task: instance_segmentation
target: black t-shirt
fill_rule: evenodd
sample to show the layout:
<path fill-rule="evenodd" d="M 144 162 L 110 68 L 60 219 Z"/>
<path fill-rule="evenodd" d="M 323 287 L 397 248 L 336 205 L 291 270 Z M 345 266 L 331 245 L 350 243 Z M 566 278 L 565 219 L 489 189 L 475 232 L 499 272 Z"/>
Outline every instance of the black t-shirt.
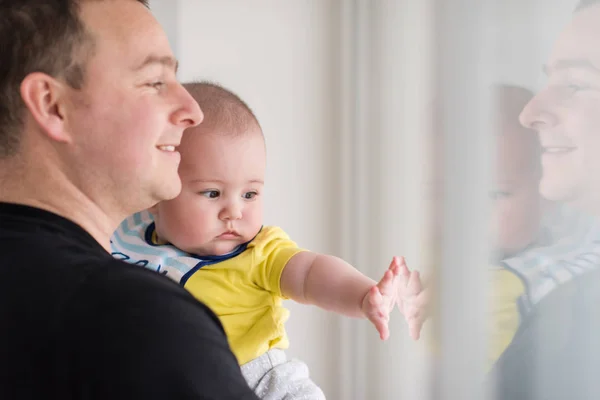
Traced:
<path fill-rule="evenodd" d="M 490 377 L 495 385 L 497 400 L 560 400 L 564 399 L 593 400 L 600 399 L 600 270 L 596 270 L 577 277 L 570 281 L 561 285 L 540 302 L 533 313 L 523 322 L 512 342 L 495 365 Z"/>
<path fill-rule="evenodd" d="M 257 399 L 242 377 L 238 364 L 228 345 L 222 326 L 216 316 L 181 287 L 157 273 L 113 259 L 87 232 L 73 222 L 43 210 L 0 202 L 0 359 L 0 399 L 219 399 Z"/>

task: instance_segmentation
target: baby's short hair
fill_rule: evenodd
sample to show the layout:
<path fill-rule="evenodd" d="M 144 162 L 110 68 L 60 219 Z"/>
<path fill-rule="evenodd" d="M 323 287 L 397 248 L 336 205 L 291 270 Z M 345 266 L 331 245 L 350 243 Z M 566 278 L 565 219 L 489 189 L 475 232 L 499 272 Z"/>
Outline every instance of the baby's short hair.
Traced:
<path fill-rule="evenodd" d="M 530 172 L 537 176 L 541 176 L 541 145 L 538 135 L 532 130 L 521 125 L 519 121 L 519 116 L 524 108 L 534 96 L 533 92 L 525 87 L 502 83 L 493 86 L 494 117 L 495 125 L 494 133 L 499 137 L 506 135 L 516 135 L 519 141 L 529 152 L 530 158 L 529 170 L 523 172 Z M 505 130 L 506 127 L 518 128 Z"/>
<path fill-rule="evenodd" d="M 495 118 L 497 122 L 508 122 L 517 125 L 519 124 L 519 116 L 526 105 L 534 96 L 533 91 L 521 86 L 502 83 L 498 83 L 493 86 L 493 98 Z"/>
<path fill-rule="evenodd" d="M 251 108 L 237 95 L 233 92 L 216 83 L 207 81 L 195 81 L 193 82 L 184 83 L 184 86 L 196 101 L 199 105 L 204 115 L 204 119 L 201 125 L 203 128 L 214 129 L 227 134 L 240 135 L 246 132 L 254 126 L 261 130 L 259 122 Z"/>

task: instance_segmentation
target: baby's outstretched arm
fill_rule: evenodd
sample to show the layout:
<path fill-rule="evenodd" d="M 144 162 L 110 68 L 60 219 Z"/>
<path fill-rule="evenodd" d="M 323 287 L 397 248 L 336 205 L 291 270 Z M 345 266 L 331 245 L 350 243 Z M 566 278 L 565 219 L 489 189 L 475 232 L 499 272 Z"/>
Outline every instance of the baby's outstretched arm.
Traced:
<path fill-rule="evenodd" d="M 361 273 L 349 264 L 337 257 L 309 252 L 301 252 L 292 257 L 284 269 L 281 278 L 281 290 L 284 295 L 300 303 L 315 305 L 326 310 L 352 317 L 367 318 L 374 324 L 379 333 L 382 340 L 386 340 L 389 335 L 388 323 L 390 314 L 398 300 L 400 285 L 399 275 L 405 259 L 395 257 L 379 282 L 374 281 Z"/>
<path fill-rule="evenodd" d="M 400 293 L 398 301 L 398 305 L 401 312 L 405 317 L 408 324 L 410 337 L 415 340 L 419 339 L 421 330 L 425 320 L 429 317 L 432 300 L 432 294 L 433 289 L 431 284 L 424 287 L 420 275 L 418 271 L 409 271 L 406 265 L 402 265 L 399 278 L 400 284 Z"/>

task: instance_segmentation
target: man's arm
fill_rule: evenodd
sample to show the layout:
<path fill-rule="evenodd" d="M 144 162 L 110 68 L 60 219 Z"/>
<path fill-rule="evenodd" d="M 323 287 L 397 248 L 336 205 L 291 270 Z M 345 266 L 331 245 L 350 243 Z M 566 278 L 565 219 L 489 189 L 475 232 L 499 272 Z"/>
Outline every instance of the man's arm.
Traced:
<path fill-rule="evenodd" d="M 219 320 L 207 307 L 197 301 L 186 291 L 166 278 L 136 266 L 118 264 L 115 268 L 107 268 L 100 277 L 98 273 L 91 277 L 79 293 L 74 297 L 66 314 L 69 340 L 65 345 L 76 365 L 76 388 L 89 398 L 106 399 L 212 399 L 216 400 L 239 399 L 253 400 L 258 399 L 245 382 L 236 359 L 231 351 Z"/>

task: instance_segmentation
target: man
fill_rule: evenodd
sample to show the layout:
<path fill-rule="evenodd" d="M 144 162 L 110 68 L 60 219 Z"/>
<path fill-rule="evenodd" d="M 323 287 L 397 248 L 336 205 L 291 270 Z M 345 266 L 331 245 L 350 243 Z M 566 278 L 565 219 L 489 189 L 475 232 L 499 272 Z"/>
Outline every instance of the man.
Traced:
<path fill-rule="evenodd" d="M 521 114 L 522 124 L 538 131 L 543 150 L 542 160 L 543 176 L 540 185 L 541 193 L 547 198 L 565 203 L 589 215 L 588 222 L 600 214 L 600 108 L 600 0 L 580 2 L 569 25 L 565 28 L 556 42 L 545 70 L 548 75 L 548 85 L 530 101 Z M 600 286 L 599 256 L 597 250 L 599 241 L 593 240 L 581 247 L 587 251 L 578 258 L 579 265 L 594 263 L 595 268 L 564 283 L 545 296 L 525 320 L 512 343 L 496 366 L 497 399 L 597 399 L 600 395 Z"/>
<path fill-rule="evenodd" d="M 175 151 L 185 128 L 199 124 L 203 117 L 200 108 L 175 78 L 176 64 L 164 33 L 147 8 L 145 0 L 0 0 L 0 217 L 0 365 L 0 398 L 5 399 L 257 399 L 244 381 L 221 326 L 214 314 L 180 287 L 156 273 L 115 260 L 109 253 L 111 233 L 127 215 L 179 194 L 181 183 L 177 173 L 179 154 Z"/>
<path fill-rule="evenodd" d="M 540 187 L 541 193 L 549 199 L 569 203 L 590 214 L 600 215 L 600 181 L 597 175 L 600 171 L 600 136 L 598 132 L 600 124 L 600 52 L 597 45 L 600 34 L 597 24 L 599 20 L 598 1 L 587 1 L 578 7 L 570 24 L 565 28 L 555 44 L 547 64 L 544 69 L 548 77 L 548 83 L 544 89 L 540 91 L 522 111 L 521 122 L 525 125 L 538 131 L 541 143 L 544 148 L 542 158 L 544 173 Z"/>

